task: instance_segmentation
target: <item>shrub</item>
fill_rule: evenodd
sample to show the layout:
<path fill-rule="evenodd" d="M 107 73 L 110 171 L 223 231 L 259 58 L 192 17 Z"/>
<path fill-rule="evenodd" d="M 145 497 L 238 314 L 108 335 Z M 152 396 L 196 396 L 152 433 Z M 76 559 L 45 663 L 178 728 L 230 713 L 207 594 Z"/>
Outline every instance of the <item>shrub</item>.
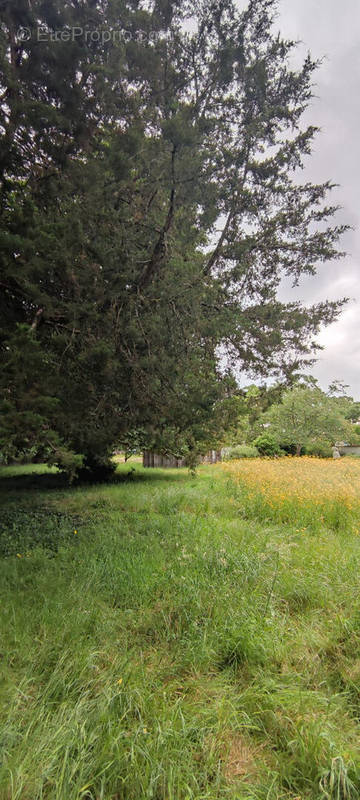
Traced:
<path fill-rule="evenodd" d="M 333 453 L 331 444 L 325 440 L 315 440 L 306 446 L 306 454 L 310 456 L 316 456 L 320 458 L 331 458 Z"/>
<path fill-rule="evenodd" d="M 275 438 L 271 434 L 267 433 L 263 433 L 254 440 L 253 444 L 258 450 L 261 456 L 274 457 L 281 454 L 281 450 Z"/>
<path fill-rule="evenodd" d="M 351 435 L 350 433 L 351 439 L 351 444 L 356 445 L 360 445 L 360 425 L 353 425 L 351 429 Z"/>
<path fill-rule="evenodd" d="M 255 446 L 251 445 L 237 445 L 227 449 L 223 457 L 223 460 L 232 460 L 246 458 L 255 458 L 259 456 L 259 451 Z"/>

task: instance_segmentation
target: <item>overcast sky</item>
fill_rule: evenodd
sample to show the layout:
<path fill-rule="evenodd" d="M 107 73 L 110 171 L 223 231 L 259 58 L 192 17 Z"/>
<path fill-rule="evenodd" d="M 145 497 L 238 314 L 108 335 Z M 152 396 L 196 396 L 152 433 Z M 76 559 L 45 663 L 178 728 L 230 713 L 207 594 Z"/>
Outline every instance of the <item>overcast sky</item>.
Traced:
<path fill-rule="evenodd" d="M 317 74 L 315 97 L 306 120 L 321 127 L 312 156 L 307 161 L 306 178 L 318 183 L 329 179 L 341 185 L 332 194 L 331 201 L 344 207 L 337 219 L 355 227 L 343 239 L 343 249 L 349 253 L 344 260 L 321 266 L 316 277 L 303 279 L 298 289 L 283 295 L 287 299 L 295 297 L 309 303 L 346 296 L 351 298 L 340 319 L 321 333 L 320 340 L 325 349 L 319 353 L 319 361 L 311 370 L 325 389 L 333 379 L 341 379 L 350 385 L 352 394 L 360 400 L 360 170 L 359 166 L 360 112 L 360 0 L 279 0 L 280 15 L 277 26 L 286 37 L 302 40 L 304 53 L 309 49 L 313 57 L 326 57 Z"/>

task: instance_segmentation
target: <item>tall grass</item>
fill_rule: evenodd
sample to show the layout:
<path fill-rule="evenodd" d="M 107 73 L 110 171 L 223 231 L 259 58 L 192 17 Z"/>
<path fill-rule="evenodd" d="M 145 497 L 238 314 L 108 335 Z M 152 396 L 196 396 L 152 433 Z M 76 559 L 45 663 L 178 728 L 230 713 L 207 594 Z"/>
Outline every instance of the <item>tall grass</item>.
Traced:
<path fill-rule="evenodd" d="M 319 530 L 325 527 L 334 530 L 358 530 L 360 523 L 360 461 L 350 459 L 334 460 L 317 459 L 312 457 L 296 458 L 289 457 L 280 460 L 258 459 L 250 463 L 237 462 L 225 467 L 232 480 L 237 486 L 237 499 L 242 513 L 258 520 L 289 524 L 296 522 L 299 529 L 304 527 Z"/>
<path fill-rule="evenodd" d="M 360 614 L 358 610 L 360 541 L 351 524 L 347 531 L 331 527 L 301 531 L 295 518 L 287 525 L 258 521 L 253 509 L 240 511 L 239 484 L 221 467 L 202 467 L 196 480 L 186 472 L 144 471 L 139 466 L 127 481 L 99 487 L 42 490 L 41 477 L 36 490 L 12 490 L 0 505 L 7 525 L 13 512 L 17 547 L 21 547 L 19 507 L 30 512 L 24 542 L 28 548 L 30 524 L 38 525 L 36 547 L 3 557 L 1 564 L 1 744 L 0 796 L 1 800 L 144 800 L 221 800 L 275 800 L 355 798 L 360 795 L 360 752 L 358 735 L 360 706 Z M 45 508 L 55 521 L 60 513 L 63 535 L 52 550 L 48 545 L 49 525 L 42 522 Z"/>

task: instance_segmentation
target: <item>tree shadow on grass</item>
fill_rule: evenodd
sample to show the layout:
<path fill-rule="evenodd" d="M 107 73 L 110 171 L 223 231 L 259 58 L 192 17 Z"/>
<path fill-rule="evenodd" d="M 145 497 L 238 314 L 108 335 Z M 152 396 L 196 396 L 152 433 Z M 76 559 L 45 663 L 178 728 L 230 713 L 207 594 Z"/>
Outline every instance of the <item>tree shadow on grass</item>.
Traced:
<path fill-rule="evenodd" d="M 70 490 L 81 487 L 100 486 L 114 486 L 125 483 L 145 483 L 182 482 L 187 481 L 192 477 L 186 468 L 169 470 L 163 469 L 149 469 L 137 468 L 124 464 L 117 468 L 116 472 L 102 480 L 94 480 L 93 476 L 83 477 L 70 484 L 66 476 L 59 472 L 21 471 L 21 464 L 16 469 L 18 474 L 13 474 L 14 470 L 9 474 L 0 469 L 0 493 L 4 494 L 10 491 L 29 491 Z"/>

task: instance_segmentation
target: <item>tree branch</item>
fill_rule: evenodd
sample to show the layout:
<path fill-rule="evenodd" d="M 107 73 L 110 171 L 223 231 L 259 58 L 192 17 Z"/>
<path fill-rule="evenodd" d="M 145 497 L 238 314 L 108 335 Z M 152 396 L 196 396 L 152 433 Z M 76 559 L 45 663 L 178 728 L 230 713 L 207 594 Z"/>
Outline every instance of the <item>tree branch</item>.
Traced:
<path fill-rule="evenodd" d="M 44 312 L 44 308 L 39 308 L 36 313 L 30 328 L 31 331 L 35 331 L 37 328 Z"/>
<path fill-rule="evenodd" d="M 159 266 L 163 260 L 166 250 L 166 236 L 171 227 L 173 221 L 175 208 L 175 168 L 176 144 L 173 145 L 171 160 L 171 174 L 172 186 L 170 194 L 169 206 L 167 216 L 164 224 L 160 232 L 159 237 L 156 243 L 151 257 L 141 275 L 137 286 L 141 289 L 151 282 L 158 269 Z"/>
<path fill-rule="evenodd" d="M 221 254 L 223 245 L 225 241 L 231 224 L 238 209 L 238 204 L 240 192 L 244 187 L 249 167 L 249 161 L 251 145 L 250 142 L 247 147 L 246 157 L 243 176 L 240 184 L 236 191 L 234 199 L 221 235 L 214 250 L 210 256 L 204 269 L 204 274 L 208 275 L 213 267 L 216 263 Z"/>

